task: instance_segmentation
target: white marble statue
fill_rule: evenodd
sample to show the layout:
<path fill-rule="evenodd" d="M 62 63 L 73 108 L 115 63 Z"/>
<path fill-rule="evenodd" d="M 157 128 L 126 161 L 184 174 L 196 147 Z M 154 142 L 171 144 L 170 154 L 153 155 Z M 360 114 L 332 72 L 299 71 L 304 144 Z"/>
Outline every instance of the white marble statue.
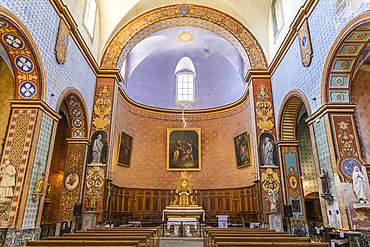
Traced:
<path fill-rule="evenodd" d="M 276 191 L 273 189 L 269 189 L 268 193 L 268 197 L 270 202 L 270 212 L 277 212 L 276 201 L 277 203 L 277 191 Z"/>
<path fill-rule="evenodd" d="M 353 190 L 358 202 L 363 202 L 367 201 L 366 190 L 367 192 L 367 187 L 365 178 L 363 174 L 360 170 L 359 167 L 356 166 L 354 169 L 352 178 L 353 182 Z"/>
<path fill-rule="evenodd" d="M 101 140 L 102 140 L 102 136 L 100 133 L 94 141 L 93 147 L 92 150 L 92 157 L 93 155 L 92 163 L 100 163 L 101 161 L 101 157 L 104 144 L 103 143 Z"/>
<path fill-rule="evenodd" d="M 13 195 L 13 191 L 15 184 L 15 179 L 16 171 L 14 167 L 11 164 L 9 160 L 8 159 L 5 163 L 5 168 L 4 166 L 0 173 L 2 175 L 2 179 L 0 183 L 0 198 L 12 198 L 14 194 Z"/>
<path fill-rule="evenodd" d="M 265 142 L 263 146 L 264 156 L 264 165 L 274 165 L 273 158 L 273 147 L 269 137 L 266 137 L 265 140 Z"/>

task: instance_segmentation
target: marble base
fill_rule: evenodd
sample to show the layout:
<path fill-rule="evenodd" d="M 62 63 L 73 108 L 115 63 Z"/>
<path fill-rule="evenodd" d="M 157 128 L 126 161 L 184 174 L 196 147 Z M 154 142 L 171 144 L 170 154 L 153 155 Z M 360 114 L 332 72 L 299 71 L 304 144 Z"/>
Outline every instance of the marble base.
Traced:
<path fill-rule="evenodd" d="M 33 229 L 20 229 L 22 230 L 14 229 L 8 229 L 7 232 L 5 241 L 4 246 L 25 246 L 27 242 L 28 241 L 39 240 L 40 238 L 41 232 L 41 228 L 35 228 Z"/>
<path fill-rule="evenodd" d="M 355 203 L 357 204 L 353 204 L 353 207 L 356 209 L 370 209 L 370 203 Z"/>
<path fill-rule="evenodd" d="M 283 226 L 283 220 L 282 213 L 278 212 L 269 212 L 271 213 L 266 213 L 268 214 L 269 222 L 269 229 L 271 230 L 275 230 L 279 232 L 280 232 L 284 231 Z"/>
<path fill-rule="evenodd" d="M 95 211 L 87 211 L 83 213 L 82 224 L 81 229 L 82 231 L 86 231 L 87 229 L 91 229 L 96 227 L 96 223 L 97 217 L 99 212 Z"/>

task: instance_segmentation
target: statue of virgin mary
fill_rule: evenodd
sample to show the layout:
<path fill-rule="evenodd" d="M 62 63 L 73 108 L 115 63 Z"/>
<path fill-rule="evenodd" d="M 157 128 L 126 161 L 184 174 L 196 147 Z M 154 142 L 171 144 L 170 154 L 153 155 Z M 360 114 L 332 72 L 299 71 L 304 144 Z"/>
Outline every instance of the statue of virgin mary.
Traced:
<path fill-rule="evenodd" d="M 364 176 L 360 170 L 359 167 L 356 166 L 354 169 L 352 178 L 353 180 L 353 190 L 356 197 L 358 201 L 359 202 L 363 201 L 367 201 L 366 190 L 367 192 L 367 187 Z"/>

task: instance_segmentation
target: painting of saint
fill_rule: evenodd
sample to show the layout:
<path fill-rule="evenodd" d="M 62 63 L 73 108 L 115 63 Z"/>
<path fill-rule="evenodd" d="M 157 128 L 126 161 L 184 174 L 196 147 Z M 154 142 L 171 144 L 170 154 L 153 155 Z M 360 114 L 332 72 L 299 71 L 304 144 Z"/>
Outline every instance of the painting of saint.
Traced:
<path fill-rule="evenodd" d="M 199 128 L 180 128 L 178 129 L 172 128 L 167 130 L 167 170 L 201 170 L 201 158 L 200 143 L 201 137 Z"/>
<path fill-rule="evenodd" d="M 270 133 L 264 133 L 260 135 L 260 145 L 259 143 L 260 158 L 261 166 L 276 166 L 278 165 L 277 161 L 277 157 L 274 138 Z"/>
<path fill-rule="evenodd" d="M 237 164 L 237 168 L 240 168 L 245 167 L 251 165 L 251 154 L 249 138 L 249 134 L 246 132 L 234 138 L 235 147 Z"/>
<path fill-rule="evenodd" d="M 130 161 L 132 146 L 132 142 L 133 138 L 130 136 L 123 132 L 122 132 L 120 136 L 119 147 L 119 149 L 118 147 L 119 152 L 117 156 L 117 164 L 120 165 L 128 167 L 130 167 Z"/>

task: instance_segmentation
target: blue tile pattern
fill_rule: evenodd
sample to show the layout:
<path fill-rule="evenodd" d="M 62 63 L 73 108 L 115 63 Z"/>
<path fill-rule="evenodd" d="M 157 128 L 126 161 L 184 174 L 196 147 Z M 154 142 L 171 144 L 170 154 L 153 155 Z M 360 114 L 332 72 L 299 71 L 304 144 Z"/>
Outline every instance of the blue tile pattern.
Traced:
<path fill-rule="evenodd" d="M 359 15 L 370 10 L 370 3 L 357 0 L 350 0 L 345 2 L 350 6 L 337 14 L 334 8 L 337 0 L 324 0 L 319 2 L 312 13 L 309 17 L 308 22 L 310 32 L 313 51 L 313 57 L 310 67 L 304 67 L 301 60 L 298 37 L 296 37 L 290 48 L 277 69 L 271 79 L 275 114 L 279 112 L 283 100 L 287 93 L 293 90 L 301 90 L 307 97 L 312 113 L 316 111 L 321 105 L 321 81 L 325 62 L 328 56 L 329 51 L 338 35 L 351 19 Z M 278 113 L 275 117 L 277 122 Z M 311 100 L 316 97 L 316 100 Z"/>
<path fill-rule="evenodd" d="M 88 64 L 72 37 L 69 38 L 66 61 L 65 64 L 58 64 L 55 57 L 54 51 L 59 27 L 60 19 L 49 0 L 0 0 L 0 6 L 8 9 L 19 18 L 26 27 L 32 36 L 39 50 L 45 71 L 46 77 L 46 102 L 51 108 L 55 109 L 60 96 L 66 88 L 72 87 L 77 89 L 82 95 L 86 103 L 88 115 L 91 117 L 96 83 L 96 76 Z"/>
<path fill-rule="evenodd" d="M 27 200 L 22 225 L 22 229 L 31 229 L 36 227 L 36 223 L 39 206 L 39 198 L 34 204 L 32 201 L 32 194 L 35 187 L 38 179 L 44 170 L 45 172 L 47 162 L 53 126 L 54 120 L 44 113 L 43 113 L 37 145 L 35 157 L 32 172 L 31 179 L 28 192 Z M 41 165 L 39 168 L 37 165 L 38 161 L 41 161 Z"/>

